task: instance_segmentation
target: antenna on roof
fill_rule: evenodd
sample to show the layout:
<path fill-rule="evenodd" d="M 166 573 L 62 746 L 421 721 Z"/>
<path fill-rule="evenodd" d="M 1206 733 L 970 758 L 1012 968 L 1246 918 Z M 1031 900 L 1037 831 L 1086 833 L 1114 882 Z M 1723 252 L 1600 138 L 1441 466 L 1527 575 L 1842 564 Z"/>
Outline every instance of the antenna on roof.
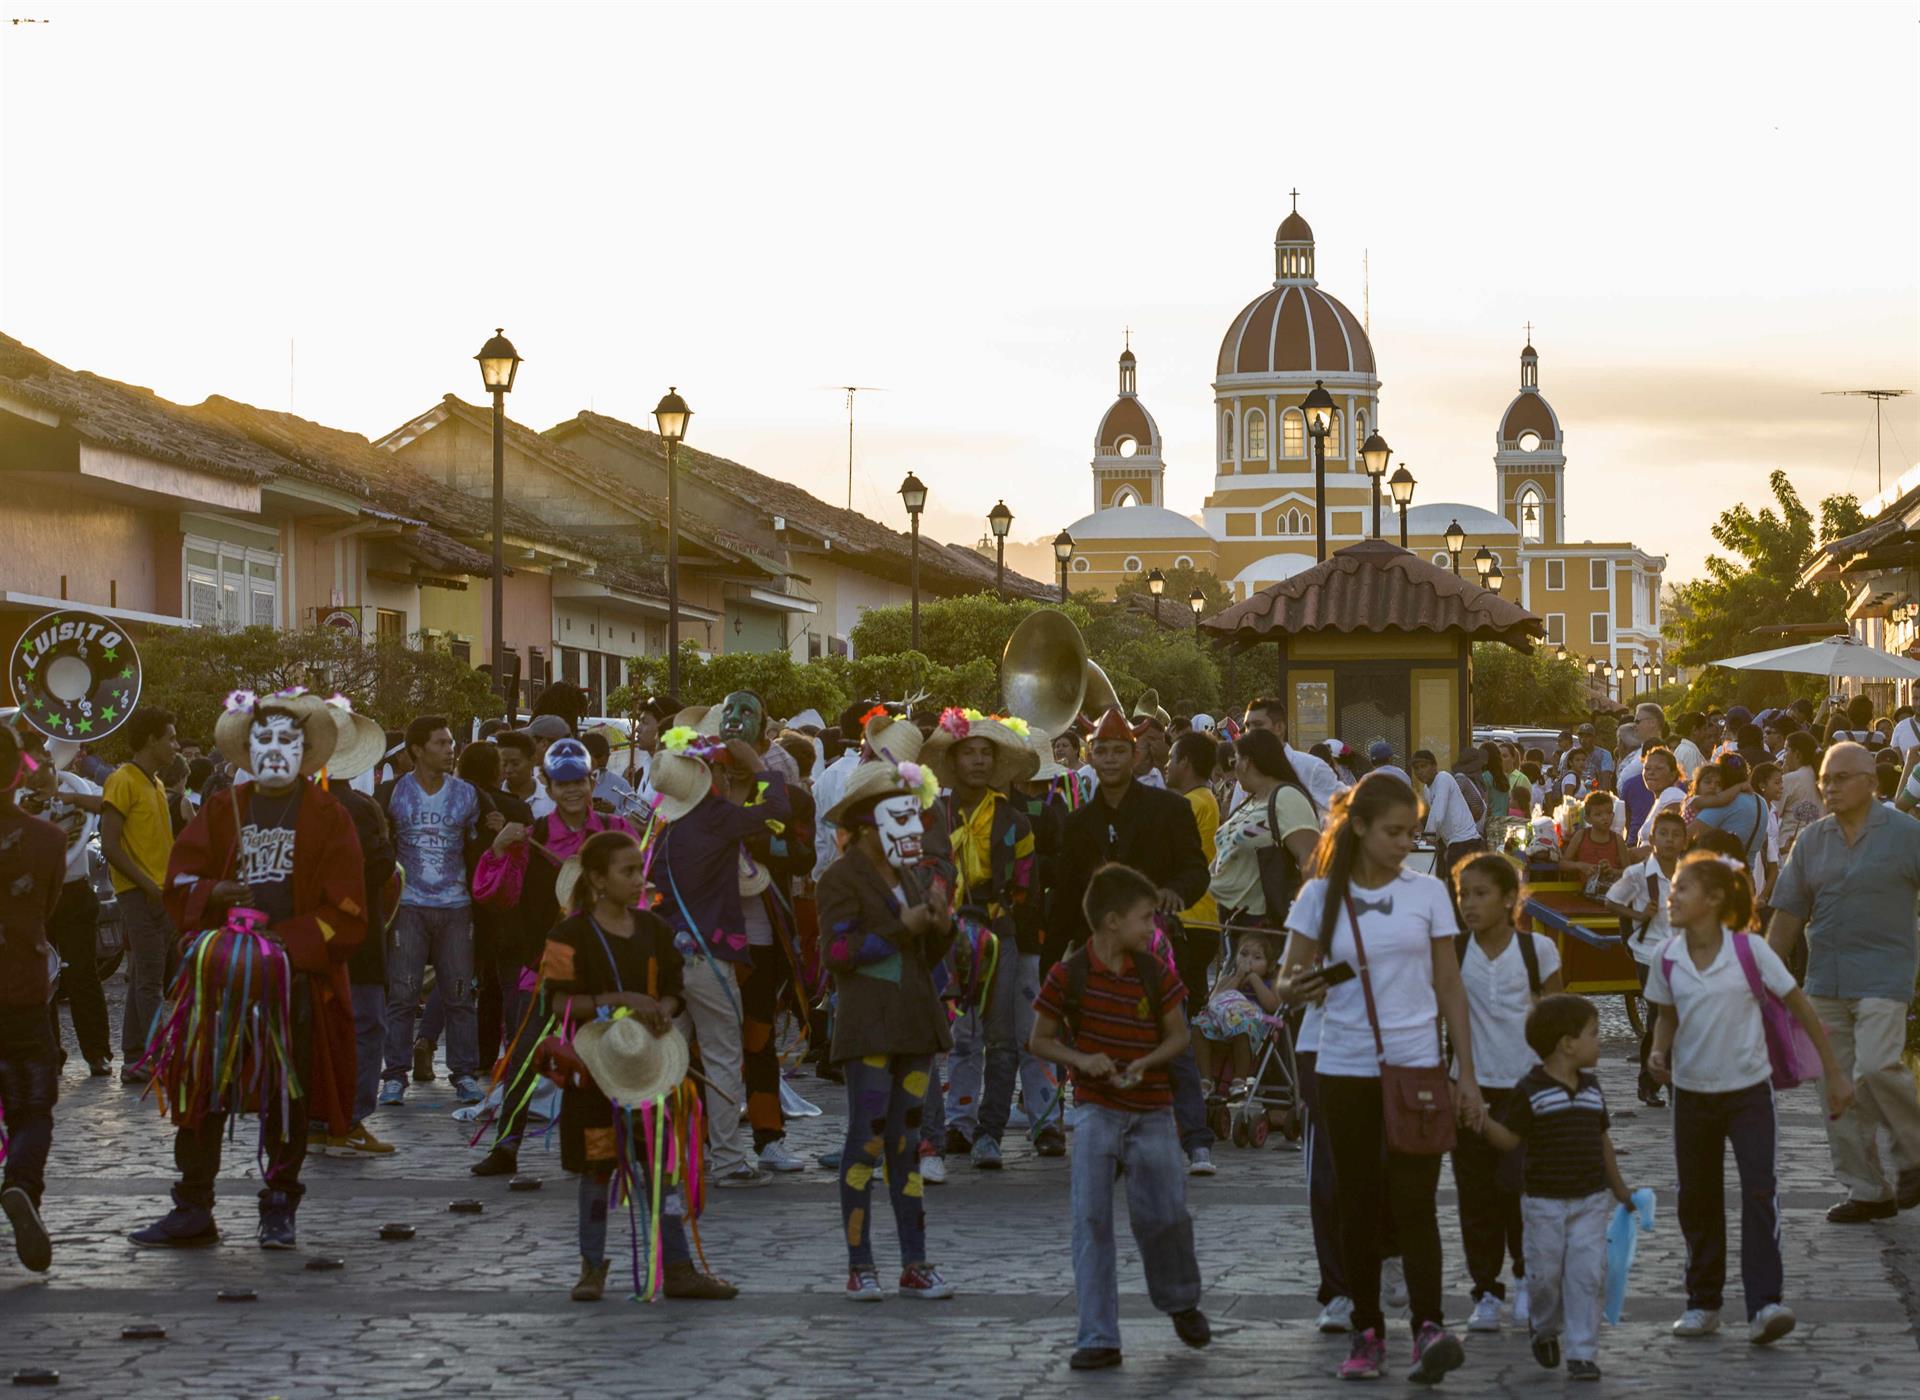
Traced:
<path fill-rule="evenodd" d="M 1913 391 L 1905 389 L 1856 389 L 1839 391 L 1823 391 L 1823 396 L 1850 396 L 1870 398 L 1874 403 L 1876 442 L 1876 495 L 1884 489 L 1881 464 L 1882 426 L 1882 406 L 1887 399 L 1910 395 Z"/>
<path fill-rule="evenodd" d="M 858 392 L 885 392 L 878 386 L 837 385 L 839 386 L 819 386 L 844 391 L 848 426 L 848 449 L 847 508 L 850 512 L 853 508 L 854 458 L 854 413 L 855 397 Z"/>
<path fill-rule="evenodd" d="M 1370 342 L 1371 337 L 1370 314 L 1370 250 L 1363 249 L 1363 326 Z"/>

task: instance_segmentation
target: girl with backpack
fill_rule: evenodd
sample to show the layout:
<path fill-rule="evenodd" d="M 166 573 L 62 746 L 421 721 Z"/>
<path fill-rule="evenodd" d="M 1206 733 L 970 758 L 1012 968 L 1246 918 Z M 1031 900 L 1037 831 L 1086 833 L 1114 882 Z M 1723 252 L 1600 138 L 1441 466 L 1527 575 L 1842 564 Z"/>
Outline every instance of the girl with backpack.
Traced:
<path fill-rule="evenodd" d="M 1462 1364 L 1465 1352 L 1443 1323 L 1442 1258 L 1436 1204 L 1441 1156 L 1454 1144 L 1453 1120 L 1477 1124 L 1485 1114 L 1474 1072 L 1470 1023 L 1454 941 L 1459 928 L 1445 882 L 1404 868 L 1419 822 L 1413 791 L 1396 776 L 1376 772 L 1336 799 L 1313 865 L 1317 875 L 1303 886 L 1288 917 L 1282 998 L 1295 1002 L 1326 994 L 1315 1076 L 1338 1180 L 1343 1264 L 1353 1304 L 1351 1353 L 1339 1372 L 1343 1379 L 1376 1379 L 1387 1365 L 1381 1293 L 1380 1218 L 1384 1205 L 1397 1231 L 1411 1304 L 1415 1364 L 1409 1379 L 1431 1384 Z M 1442 1018 L 1454 1042 L 1458 1067 L 1457 1087 L 1449 1091 L 1439 1038 Z"/>
<path fill-rule="evenodd" d="M 1742 1192 L 1741 1271 L 1750 1343 L 1767 1344 L 1791 1332 L 1797 1319 L 1784 1303 L 1776 1172 L 1777 1144 L 1774 1086 L 1790 1068 L 1782 1063 L 1785 1013 L 1800 1026 L 1819 1059 L 1829 1114 L 1839 1117 L 1853 1100 L 1853 1085 L 1835 1060 L 1822 1023 L 1790 972 L 1761 938 L 1749 934 L 1754 898 L 1747 869 L 1730 858 L 1698 851 L 1681 861 L 1668 901 L 1668 921 L 1677 931 L 1659 950 L 1649 971 L 1645 997 L 1659 1012 L 1647 1069 L 1658 1082 L 1672 1083 L 1679 1222 L 1687 1243 L 1687 1307 L 1671 1330 L 1679 1337 L 1700 1337 L 1718 1331 L 1726 1269 L 1724 1158 L 1728 1142 L 1732 1144 Z"/>
<path fill-rule="evenodd" d="M 1555 943 L 1539 934 L 1518 932 L 1513 921 L 1522 890 L 1518 870 L 1504 855 L 1486 853 L 1462 860 L 1452 872 L 1461 918 L 1469 930 L 1456 944 L 1469 1013 L 1477 1077 L 1490 1115 L 1499 1116 L 1520 1080 L 1540 1061 L 1525 1039 L 1526 1018 L 1539 997 L 1561 992 L 1560 959 Z M 1479 1134 L 1462 1134 L 1452 1156 L 1464 1248 L 1473 1287 L 1469 1331 L 1498 1331 L 1506 1293 L 1500 1277 L 1506 1257 L 1511 1257 L 1515 1282 L 1513 1321 L 1524 1326 L 1529 1318 L 1518 1172 Z"/>

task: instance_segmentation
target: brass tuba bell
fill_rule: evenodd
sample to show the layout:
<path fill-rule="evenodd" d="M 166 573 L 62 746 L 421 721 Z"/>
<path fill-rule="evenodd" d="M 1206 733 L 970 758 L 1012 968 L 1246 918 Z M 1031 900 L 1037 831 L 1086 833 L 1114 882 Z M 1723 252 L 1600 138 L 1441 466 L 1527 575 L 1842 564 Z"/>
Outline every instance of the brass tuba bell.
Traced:
<path fill-rule="evenodd" d="M 1067 731 L 1083 715 L 1094 718 L 1121 704 L 1105 671 L 1092 660 L 1078 628 L 1065 614 L 1053 609 L 1039 609 L 1021 621 L 1008 639 L 1001 661 L 1002 692 L 1006 710 L 1051 737 Z"/>

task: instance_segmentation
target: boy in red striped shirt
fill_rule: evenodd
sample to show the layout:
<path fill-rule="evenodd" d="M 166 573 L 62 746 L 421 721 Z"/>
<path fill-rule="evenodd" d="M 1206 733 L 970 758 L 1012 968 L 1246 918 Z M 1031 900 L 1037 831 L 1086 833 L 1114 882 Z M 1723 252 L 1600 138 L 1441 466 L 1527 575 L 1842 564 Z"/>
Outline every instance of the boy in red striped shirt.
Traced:
<path fill-rule="evenodd" d="M 1075 1092 L 1072 1168 L 1073 1255 L 1079 1310 L 1078 1338 L 1069 1365 L 1078 1371 L 1121 1364 L 1113 1216 L 1114 1178 L 1124 1166 L 1129 1215 L 1154 1305 L 1171 1316 L 1179 1337 L 1191 1347 L 1205 1346 L 1210 1340 L 1209 1322 L 1197 1308 L 1201 1287 L 1185 1193 L 1185 1163 L 1172 1110 L 1173 1090 L 1166 1066 L 1188 1046 L 1184 987 L 1176 971 L 1150 953 L 1159 892 L 1148 878 L 1125 865 L 1108 864 L 1092 873 L 1083 899 L 1090 940 L 1050 969 L 1037 1000 L 1030 1052 L 1071 1069 Z"/>

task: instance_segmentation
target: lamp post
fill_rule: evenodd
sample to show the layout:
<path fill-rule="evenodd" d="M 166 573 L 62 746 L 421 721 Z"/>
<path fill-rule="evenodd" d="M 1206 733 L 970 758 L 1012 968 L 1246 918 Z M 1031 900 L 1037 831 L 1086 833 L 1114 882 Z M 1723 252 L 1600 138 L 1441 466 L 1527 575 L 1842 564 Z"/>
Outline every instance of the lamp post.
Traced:
<path fill-rule="evenodd" d="M 1195 587 L 1188 597 L 1188 604 L 1194 617 L 1195 633 L 1197 639 L 1202 614 L 1206 605 L 1206 598 L 1202 589 Z"/>
<path fill-rule="evenodd" d="M 1415 479 L 1402 463 L 1390 477 L 1388 483 L 1391 494 L 1399 513 L 1400 545 L 1403 549 L 1408 548 L 1408 514 L 1416 484 Z"/>
<path fill-rule="evenodd" d="M 1315 505 L 1317 561 L 1324 562 L 1327 552 L 1325 493 L 1325 441 L 1335 403 L 1323 386 L 1323 381 L 1316 380 L 1315 388 L 1304 397 L 1302 407 L 1307 417 L 1309 433 L 1312 439 L 1315 468 Z"/>
<path fill-rule="evenodd" d="M 668 623 L 669 676 L 668 694 L 678 697 L 680 689 L 678 551 L 677 480 L 676 454 L 678 445 L 684 438 L 692 412 L 675 387 L 670 386 L 669 392 L 659 401 L 654 411 L 658 433 L 666 445 L 669 518 L 668 567 L 669 618 Z"/>
<path fill-rule="evenodd" d="M 1156 566 L 1147 575 L 1147 586 L 1152 599 L 1154 619 L 1157 627 L 1160 622 L 1160 600 L 1165 590 L 1166 580 L 1161 570 Z"/>
<path fill-rule="evenodd" d="M 1482 545 L 1476 552 L 1472 560 L 1482 587 L 1486 586 L 1487 578 L 1495 563 L 1493 555 L 1486 546 Z"/>
<path fill-rule="evenodd" d="M 1069 532 L 1064 527 L 1052 543 L 1057 562 L 1059 575 L 1060 602 L 1064 604 L 1068 601 L 1068 565 L 1075 551 L 1075 542 Z"/>
<path fill-rule="evenodd" d="M 1372 537 L 1377 540 L 1381 537 L 1381 484 L 1386 472 L 1391 450 L 1385 440 L 1378 432 L 1374 430 L 1365 440 L 1361 448 L 1361 455 L 1371 483 L 1372 511 Z"/>
<path fill-rule="evenodd" d="M 920 531 L 919 520 L 927 500 L 927 488 L 911 471 L 898 489 L 910 517 L 911 527 L 911 564 L 910 579 L 911 601 L 911 647 L 917 652 L 920 647 L 920 588 L 919 579 Z"/>
<path fill-rule="evenodd" d="M 988 522 L 995 541 L 996 553 L 996 593 L 1001 601 L 1005 601 L 1004 582 L 1004 555 L 1005 543 L 1014 517 L 1002 499 L 988 515 Z"/>
<path fill-rule="evenodd" d="M 1460 573 L 1459 563 L 1465 540 L 1465 533 L 1456 518 L 1450 524 L 1444 536 L 1448 552 L 1451 558 L 1452 571 L 1457 578 Z"/>
<path fill-rule="evenodd" d="M 486 390 L 492 397 L 493 496 L 492 519 L 491 660 L 494 686 L 502 698 L 504 717 L 511 722 L 516 716 L 517 697 L 509 693 L 505 663 L 504 622 L 504 562 L 503 539 L 504 485 L 504 397 L 512 388 L 521 358 L 500 327 L 476 356 Z"/>
<path fill-rule="evenodd" d="M 1494 561 L 1483 579 L 1484 585 L 1490 589 L 1496 594 L 1500 594 L 1503 588 L 1504 580 L 1504 575 L 1497 561 Z"/>

